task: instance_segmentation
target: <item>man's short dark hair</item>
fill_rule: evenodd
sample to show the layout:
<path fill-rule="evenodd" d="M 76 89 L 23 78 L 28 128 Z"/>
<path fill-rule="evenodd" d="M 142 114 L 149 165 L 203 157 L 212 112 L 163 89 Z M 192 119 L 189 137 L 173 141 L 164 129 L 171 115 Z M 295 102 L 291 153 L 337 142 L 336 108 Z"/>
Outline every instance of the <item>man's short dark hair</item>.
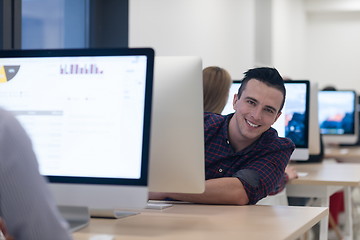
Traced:
<path fill-rule="evenodd" d="M 254 79 L 255 79 L 262 82 L 268 86 L 279 90 L 283 95 L 283 99 L 279 112 L 281 111 L 284 105 L 286 95 L 286 91 L 283 78 L 281 76 L 278 71 L 274 68 L 266 67 L 258 67 L 260 68 L 256 68 L 250 69 L 244 73 L 244 77 L 242 80 L 241 85 L 238 91 L 238 97 L 239 99 L 247 84 L 249 80 Z"/>

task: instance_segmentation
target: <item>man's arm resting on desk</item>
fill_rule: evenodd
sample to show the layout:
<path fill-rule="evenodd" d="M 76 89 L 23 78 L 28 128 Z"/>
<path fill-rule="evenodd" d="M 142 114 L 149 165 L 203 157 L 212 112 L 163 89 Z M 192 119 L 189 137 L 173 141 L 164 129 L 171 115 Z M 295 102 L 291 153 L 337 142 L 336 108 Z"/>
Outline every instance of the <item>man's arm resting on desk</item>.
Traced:
<path fill-rule="evenodd" d="M 170 198 L 182 201 L 197 203 L 212 204 L 225 204 L 246 205 L 249 201 L 248 197 L 243 185 L 239 179 L 235 177 L 226 177 L 222 178 L 218 178 L 214 179 L 206 180 L 205 185 L 205 189 L 204 193 L 198 194 L 174 193 L 149 193 L 149 199 L 154 200 L 162 200 L 166 198 Z"/>

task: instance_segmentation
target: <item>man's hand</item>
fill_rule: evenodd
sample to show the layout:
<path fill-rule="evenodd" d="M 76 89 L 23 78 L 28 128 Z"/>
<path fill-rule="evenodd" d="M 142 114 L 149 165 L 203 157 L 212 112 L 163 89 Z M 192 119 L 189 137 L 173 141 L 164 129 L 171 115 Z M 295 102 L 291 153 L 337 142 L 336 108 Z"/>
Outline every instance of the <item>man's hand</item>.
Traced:
<path fill-rule="evenodd" d="M 286 169 L 285 167 L 285 172 L 288 176 L 288 180 L 292 180 L 293 179 L 298 178 L 298 175 L 296 170 L 295 167 L 287 165 Z"/>
<path fill-rule="evenodd" d="M 205 192 L 198 194 L 176 193 L 165 193 L 149 192 L 149 200 L 162 200 L 166 198 L 170 198 L 176 200 L 195 203 L 212 204 L 223 204 L 240 205 L 244 205 L 248 204 L 249 200 L 246 192 L 240 180 L 234 177 L 225 177 L 219 178 L 206 180 L 205 185 Z"/>
<path fill-rule="evenodd" d="M 167 194 L 166 193 L 156 192 L 149 192 L 149 200 L 165 200 L 163 199 L 167 198 Z"/>

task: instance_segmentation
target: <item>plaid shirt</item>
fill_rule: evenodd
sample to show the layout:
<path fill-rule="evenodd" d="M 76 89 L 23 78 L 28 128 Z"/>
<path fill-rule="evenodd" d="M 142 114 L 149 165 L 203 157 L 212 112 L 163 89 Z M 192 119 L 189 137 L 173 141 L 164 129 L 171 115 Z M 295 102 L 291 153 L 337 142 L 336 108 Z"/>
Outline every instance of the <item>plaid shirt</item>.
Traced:
<path fill-rule="evenodd" d="M 229 142 L 228 137 L 228 124 L 233 114 L 225 116 L 211 113 L 204 113 L 205 144 L 205 165 L 206 179 L 226 177 L 237 177 L 243 184 L 249 199 L 249 204 L 254 204 L 261 199 L 265 197 L 276 188 L 283 178 L 284 174 L 284 170 L 288 163 L 291 155 L 295 148 L 294 144 L 290 139 L 278 137 L 276 130 L 272 128 L 263 133 L 259 139 L 251 145 L 239 152 L 235 152 Z"/>

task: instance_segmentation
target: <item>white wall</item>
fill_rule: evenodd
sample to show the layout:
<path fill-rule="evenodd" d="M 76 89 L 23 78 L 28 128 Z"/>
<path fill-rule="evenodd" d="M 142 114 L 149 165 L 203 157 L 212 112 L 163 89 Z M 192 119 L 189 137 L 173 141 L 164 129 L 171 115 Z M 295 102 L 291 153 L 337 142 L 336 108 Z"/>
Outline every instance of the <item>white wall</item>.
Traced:
<path fill-rule="evenodd" d="M 255 21 L 255 32 L 254 36 L 255 40 L 254 50 L 255 62 L 255 66 L 273 66 L 273 60 L 272 62 L 273 52 L 272 46 L 273 40 L 272 33 L 272 26 L 273 22 L 272 18 L 272 2 L 268 0 L 255 0 L 255 8 L 254 12 L 255 16 L 254 15 Z"/>
<path fill-rule="evenodd" d="M 308 79 L 318 83 L 320 89 L 328 85 L 332 85 L 339 89 L 354 89 L 360 94 L 360 2 L 357 0 L 274 0 L 273 11 L 277 12 L 273 26 L 274 30 L 274 43 L 273 47 L 274 55 L 274 65 L 284 72 L 284 74 L 294 79 Z"/>
<path fill-rule="evenodd" d="M 130 47 L 149 46 L 153 47 L 158 55 L 197 55 L 202 57 L 204 66 L 215 65 L 221 66 L 229 70 L 234 79 L 242 78 L 242 73 L 249 68 L 262 64 L 275 66 L 284 75 L 296 79 L 309 79 L 318 83 L 320 88 L 329 85 L 334 85 L 340 89 L 351 88 L 356 90 L 360 93 L 360 23 L 360 5 L 359 0 L 130 0 L 129 23 L 129 43 Z M 267 11 L 264 6 L 271 8 Z"/>
<path fill-rule="evenodd" d="M 273 52 L 273 65 L 285 76 L 294 79 L 309 79 L 309 74 L 306 68 L 307 53 L 307 38 L 306 34 L 307 28 L 307 22 L 306 15 L 304 11 L 304 7 L 303 0 L 273 0 L 273 19 L 272 32 L 273 42 L 272 46 Z"/>
<path fill-rule="evenodd" d="M 309 21 L 309 27 L 308 31 L 309 41 L 309 57 L 308 65 L 311 66 L 309 71 L 311 78 L 319 82 L 320 87 L 330 83 L 340 89 L 356 89 L 360 94 L 360 12 L 320 12 L 316 13 L 310 13 L 308 17 Z"/>
<path fill-rule="evenodd" d="M 225 68 L 229 71 L 233 78 L 241 79 L 243 75 L 243 72 L 254 66 L 254 43 L 254 0 L 146 0 L 130 0 L 129 15 L 129 46 L 134 47 L 149 46 L 154 48 L 157 55 L 194 55 L 202 57 L 204 67 L 212 65 L 217 65 Z"/>

